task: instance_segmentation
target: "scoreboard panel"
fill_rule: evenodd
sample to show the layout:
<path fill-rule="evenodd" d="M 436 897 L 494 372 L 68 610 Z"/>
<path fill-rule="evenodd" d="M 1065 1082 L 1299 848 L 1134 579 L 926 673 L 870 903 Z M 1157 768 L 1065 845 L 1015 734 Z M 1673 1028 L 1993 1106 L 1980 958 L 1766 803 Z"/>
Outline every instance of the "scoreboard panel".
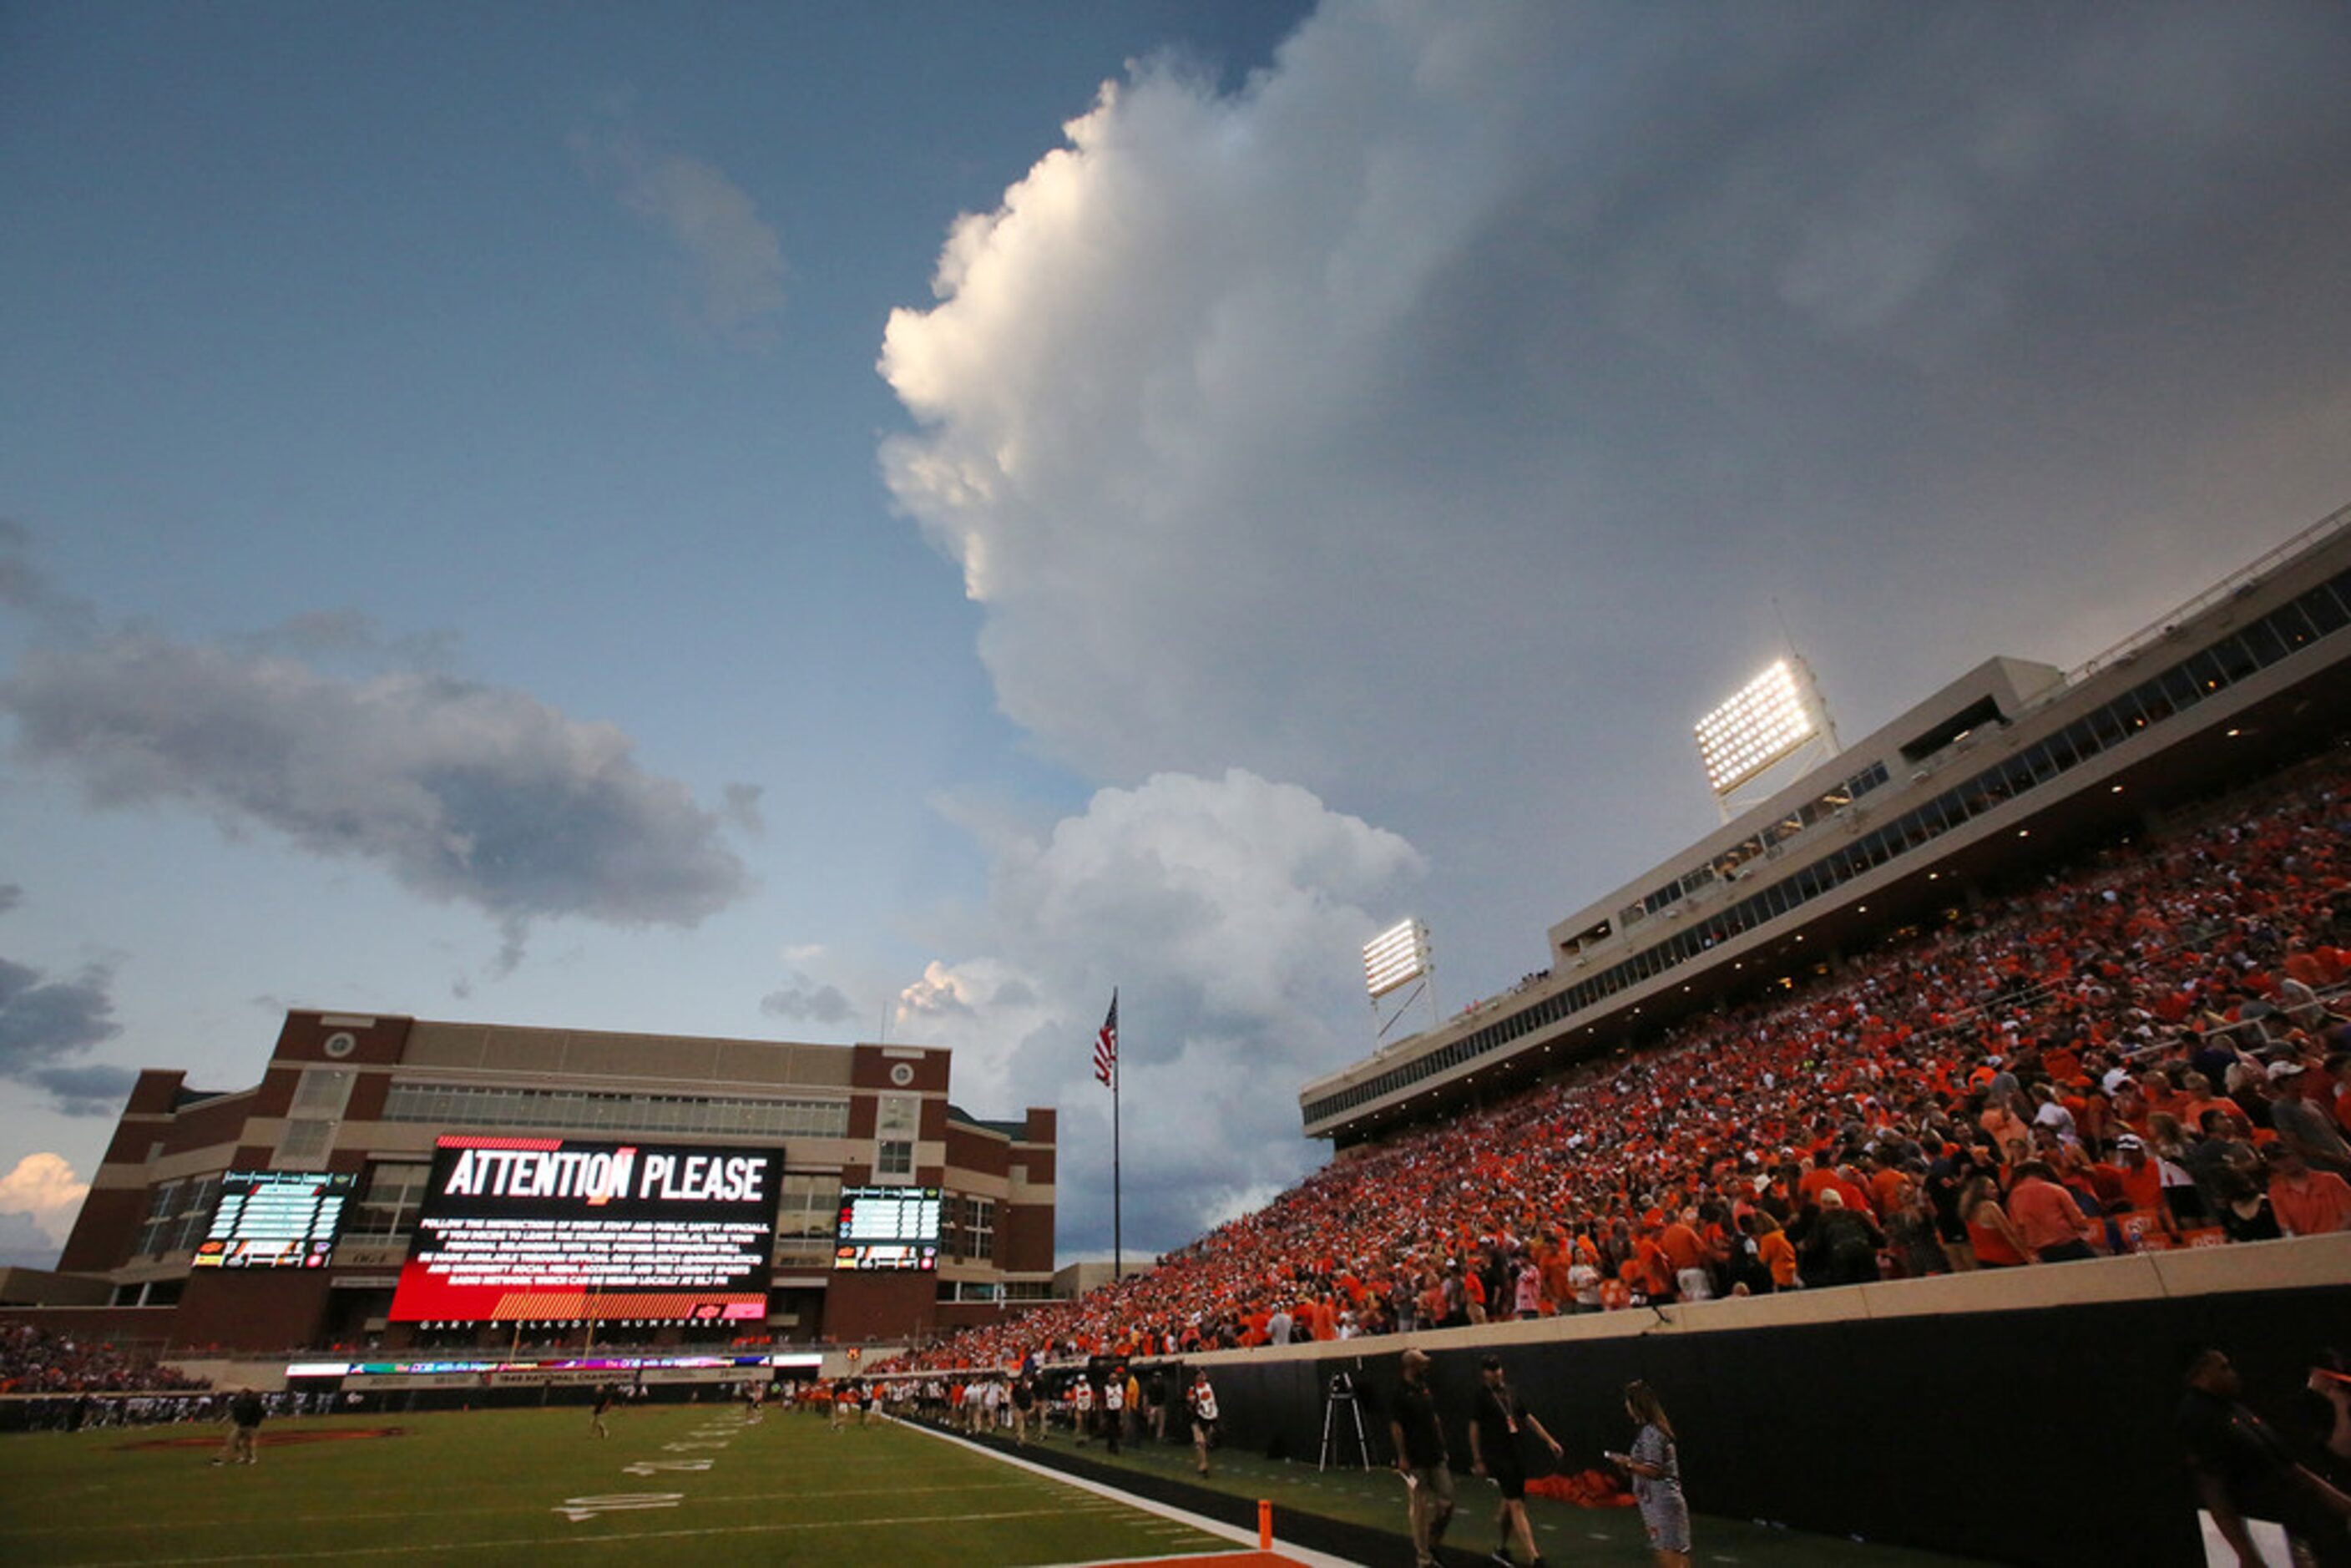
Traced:
<path fill-rule="evenodd" d="M 190 1260 L 195 1268 L 322 1268 L 329 1262 L 359 1176 L 354 1173 L 231 1170 L 222 1176 L 219 1199 L 207 1233 Z"/>
<path fill-rule="evenodd" d="M 845 1186 L 841 1192 L 834 1265 L 837 1270 L 932 1270 L 936 1268 L 941 1239 L 942 1189 L 936 1186 Z"/>

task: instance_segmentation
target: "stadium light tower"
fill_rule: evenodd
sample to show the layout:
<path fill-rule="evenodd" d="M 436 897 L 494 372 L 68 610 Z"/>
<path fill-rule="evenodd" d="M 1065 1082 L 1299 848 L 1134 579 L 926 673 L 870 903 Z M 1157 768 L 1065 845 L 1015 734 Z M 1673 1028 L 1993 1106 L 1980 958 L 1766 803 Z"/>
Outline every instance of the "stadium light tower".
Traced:
<path fill-rule="evenodd" d="M 1379 1024 L 1374 1039 L 1384 1035 L 1417 998 L 1427 996 L 1431 1028 L 1438 1021 L 1433 983 L 1434 967 L 1426 925 L 1416 919 L 1408 918 L 1366 943 L 1363 952 L 1367 995 L 1376 1019 L 1381 1014 L 1384 1000 L 1407 987 L 1415 987 Z"/>
<path fill-rule="evenodd" d="M 1802 755 L 1808 766 L 1834 756 L 1840 747 L 1811 671 L 1801 658 L 1792 655 L 1777 661 L 1732 696 L 1702 717 L 1693 728 L 1699 755 L 1723 821 L 1729 823 L 1741 808 L 1737 800 L 1746 788 L 1792 758 Z"/>

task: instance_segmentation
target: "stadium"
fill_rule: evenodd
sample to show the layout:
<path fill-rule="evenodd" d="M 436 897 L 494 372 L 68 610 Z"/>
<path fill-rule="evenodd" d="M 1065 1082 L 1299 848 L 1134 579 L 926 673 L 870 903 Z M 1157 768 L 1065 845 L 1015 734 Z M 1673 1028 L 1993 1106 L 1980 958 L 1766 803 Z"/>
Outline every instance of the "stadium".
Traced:
<path fill-rule="evenodd" d="M 1550 928 L 1550 968 L 1299 1088 L 1301 1121 L 1332 1158 L 1268 1206 L 1075 1299 L 1053 1300 L 1054 1113 L 987 1122 L 955 1105 L 946 1051 L 601 1034 L 292 1011 L 254 1087 L 217 1093 L 143 1073 L 57 1271 L 0 1277 L 7 1426 L 75 1432 L 11 1438 L 12 1562 L 139 1558 L 138 1541 L 98 1523 L 33 1521 L 26 1486 L 76 1486 L 98 1453 L 136 1449 L 159 1518 L 221 1528 L 186 1468 L 214 1437 L 142 1437 L 138 1425 L 218 1417 L 229 1389 L 266 1389 L 279 1406 L 261 1436 L 273 1471 L 303 1469 L 321 1518 L 372 1444 L 479 1489 L 426 1555 L 517 1546 L 824 1555 L 894 1520 L 964 1531 L 935 1561 L 1101 1561 L 1259 1543 L 1309 1561 L 1407 1561 L 1386 1468 L 1407 1351 L 1425 1355 L 1437 1408 L 1458 1424 L 1492 1358 L 1562 1448 L 1531 1484 L 1552 1549 L 1589 1561 L 1646 1560 L 1626 1514 L 1620 1389 L 1641 1381 L 1675 1414 L 1702 1535 L 1746 1562 L 2201 1562 L 2203 1524 L 2172 1433 L 2182 1345 L 2224 1350 L 2250 1390 L 2306 1394 L 2319 1463 L 2351 1461 L 2323 1368 L 2351 1322 L 2351 509 L 2346 507 L 2077 669 L 1991 657 L 1853 745 L 1835 747 L 1804 681 L 1780 668 L 1775 711 L 1726 708 L 1766 745 L 1708 757 L 1724 825 Z M 582 1469 L 571 1424 L 617 1397 L 642 1491 Z M 1403 1020 L 1430 960 L 1409 923 L 1373 953 L 1366 987 Z M 786 1466 L 840 1483 L 789 1530 L 762 1519 L 746 1471 Z M 1192 1448 L 1184 1389 L 1213 1386 L 1215 1448 Z M 256 1554 L 345 1540 L 351 1524 L 311 1521 Z M 931 1504 L 880 1478 L 905 1470 L 971 1495 Z M 2063 1476 L 2067 1507 L 2025 1501 L 2025 1479 Z M 559 1422 L 567 1443 L 551 1471 L 522 1464 Z M 1037 1400 L 1039 1444 L 1013 1424 L 1013 1385 Z M 1473 1504 L 1442 1561 L 1485 1530 Z"/>

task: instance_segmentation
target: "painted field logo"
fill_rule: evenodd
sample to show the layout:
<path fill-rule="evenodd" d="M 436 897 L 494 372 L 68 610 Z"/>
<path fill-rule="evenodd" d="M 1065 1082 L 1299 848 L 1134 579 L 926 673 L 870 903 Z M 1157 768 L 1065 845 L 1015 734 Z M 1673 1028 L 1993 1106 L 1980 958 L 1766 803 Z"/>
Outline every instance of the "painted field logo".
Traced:
<path fill-rule="evenodd" d="M 398 1427 L 340 1427 L 325 1429 L 266 1431 L 256 1437 L 258 1448 L 272 1448 L 325 1443 L 405 1437 L 407 1429 Z M 220 1448 L 221 1439 L 217 1433 L 142 1440 L 115 1445 L 114 1452 L 161 1449 L 209 1449 Z"/>

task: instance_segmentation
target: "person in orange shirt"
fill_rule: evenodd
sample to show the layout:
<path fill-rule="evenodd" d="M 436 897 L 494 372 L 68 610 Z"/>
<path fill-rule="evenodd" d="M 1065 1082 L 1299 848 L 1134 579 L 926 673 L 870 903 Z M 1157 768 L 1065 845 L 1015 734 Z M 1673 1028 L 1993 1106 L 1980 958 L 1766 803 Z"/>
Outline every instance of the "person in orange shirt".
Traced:
<path fill-rule="evenodd" d="M 1990 1176 L 1980 1170 L 1963 1184 L 1957 1200 L 1957 1211 L 1966 1228 L 1970 1244 L 1979 1269 L 2021 1266 L 2032 1261 L 2031 1253 L 2001 1204 L 1996 1187 Z"/>
<path fill-rule="evenodd" d="M 1703 1271 L 1706 1261 L 1706 1250 L 1695 1227 L 1696 1210 L 1688 1209 L 1679 1213 L 1658 1234 L 1656 1243 L 1676 1282 L 1684 1295 L 1692 1295 L 1685 1277 L 1690 1271 Z"/>
<path fill-rule="evenodd" d="M 2126 1211 L 2158 1211 L 2164 1208 L 2159 1166 L 2147 1157 L 2145 1142 L 2135 1134 L 2126 1134 L 2117 1139 L 2115 1162 L 2096 1167 L 2099 1173 L 2110 1173 L 2110 1178 L 2118 1192 L 2119 1207 Z"/>
<path fill-rule="evenodd" d="M 2057 1182 L 2053 1171 L 2043 1160 L 2034 1159 L 2020 1164 L 2005 1210 L 2027 1254 L 2044 1263 L 2094 1258 L 2103 1248 L 2103 1229 L 2085 1214 L 2072 1194 Z"/>
<path fill-rule="evenodd" d="M 1767 1210 L 1758 1209 L 1751 1212 L 1750 1221 L 1756 1237 L 1758 1263 L 1769 1270 L 1774 1291 L 1796 1289 L 1801 1285 L 1796 1249 L 1777 1219 Z"/>
<path fill-rule="evenodd" d="M 2300 1153 L 2287 1145 L 2272 1145 L 2265 1155 L 2271 1176 L 2268 1188 L 2273 1214 L 2289 1235 L 2312 1236 L 2351 1228 L 2351 1185 L 2331 1172 L 2314 1172 Z"/>

